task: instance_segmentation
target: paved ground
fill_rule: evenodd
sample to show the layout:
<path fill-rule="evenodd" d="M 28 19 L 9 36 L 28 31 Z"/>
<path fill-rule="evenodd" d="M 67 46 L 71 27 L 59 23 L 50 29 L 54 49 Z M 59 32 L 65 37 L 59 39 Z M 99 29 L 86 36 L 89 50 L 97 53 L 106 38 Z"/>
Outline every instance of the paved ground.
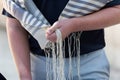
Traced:
<path fill-rule="evenodd" d="M 118 25 L 116 25 L 106 29 L 105 33 L 106 37 L 105 35 L 106 41 L 106 48 L 107 56 L 110 62 L 111 66 L 111 79 L 109 80 L 120 80 L 120 40 L 119 42 L 120 38 L 120 24 Z"/>

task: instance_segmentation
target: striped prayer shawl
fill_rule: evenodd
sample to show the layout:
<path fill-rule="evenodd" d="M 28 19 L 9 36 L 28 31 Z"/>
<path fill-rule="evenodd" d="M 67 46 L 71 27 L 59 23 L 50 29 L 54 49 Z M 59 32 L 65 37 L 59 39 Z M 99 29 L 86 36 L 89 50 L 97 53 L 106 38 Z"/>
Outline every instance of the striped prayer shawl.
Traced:
<path fill-rule="evenodd" d="M 45 18 L 40 11 L 33 2 L 32 0 L 3 0 L 4 8 L 13 16 L 20 21 L 20 22 L 26 30 L 38 40 L 36 36 L 34 35 L 39 34 L 39 30 L 44 27 L 49 27 L 50 25 L 49 23 Z M 100 9 L 106 4 L 111 1 L 113 0 L 69 0 L 69 1 L 64 9 L 61 14 L 59 18 L 59 19 L 68 18 L 78 17 L 83 16 L 88 14 L 99 10 Z"/>
<path fill-rule="evenodd" d="M 40 34 L 40 29 L 46 28 L 51 26 L 50 24 L 40 11 L 36 6 L 32 0 L 3 0 L 4 8 L 13 16 L 20 21 L 20 22 L 27 31 L 37 40 L 38 40 L 39 44 L 40 44 L 38 35 Z M 76 62 L 77 68 L 78 80 L 82 80 L 80 78 L 80 40 L 79 40 L 81 33 L 74 33 L 73 32 L 72 37 L 74 37 L 74 44 L 77 51 L 72 51 L 71 53 L 71 46 L 70 48 L 71 41 L 71 37 L 72 36 L 68 37 L 68 41 L 69 61 L 69 70 L 68 79 L 66 79 L 64 72 L 64 60 L 65 50 L 64 51 L 65 46 L 63 44 L 62 46 L 62 41 L 61 37 L 62 37 L 61 33 L 57 28 L 56 33 L 58 41 L 59 40 L 57 44 L 57 48 L 55 48 L 55 46 L 56 45 L 52 44 L 52 56 L 53 61 L 52 64 L 53 74 L 52 78 L 49 72 L 51 68 L 52 67 L 48 65 L 50 64 L 46 64 L 47 76 L 47 80 L 73 80 L 72 67 L 71 62 L 72 64 L 72 60 L 71 57 L 72 53 L 76 52 L 78 60 Z M 113 0 L 69 0 L 63 11 L 61 13 L 58 20 L 73 18 L 87 15 L 88 14 L 92 13 L 99 10 L 103 7 L 109 2 Z M 50 58 L 50 55 L 48 51 L 47 57 Z M 49 43 L 48 46 L 49 49 L 51 47 Z M 56 54 L 60 56 L 58 56 L 56 58 Z M 55 53 L 56 50 L 55 49 L 57 49 L 57 52 Z M 48 60 L 49 62 L 49 58 Z"/>

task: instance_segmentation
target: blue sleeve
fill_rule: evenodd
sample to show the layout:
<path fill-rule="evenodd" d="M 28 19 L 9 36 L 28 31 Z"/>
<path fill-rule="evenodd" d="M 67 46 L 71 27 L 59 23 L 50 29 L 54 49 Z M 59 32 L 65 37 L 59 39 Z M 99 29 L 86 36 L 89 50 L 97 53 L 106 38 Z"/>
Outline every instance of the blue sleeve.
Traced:
<path fill-rule="evenodd" d="M 107 4 L 106 5 L 104 8 L 110 7 L 118 5 L 120 5 L 120 0 L 114 0 L 112 1 Z"/>
<path fill-rule="evenodd" d="M 8 16 L 6 17 L 15 18 L 10 14 L 4 9 L 3 8 L 2 15 Z"/>

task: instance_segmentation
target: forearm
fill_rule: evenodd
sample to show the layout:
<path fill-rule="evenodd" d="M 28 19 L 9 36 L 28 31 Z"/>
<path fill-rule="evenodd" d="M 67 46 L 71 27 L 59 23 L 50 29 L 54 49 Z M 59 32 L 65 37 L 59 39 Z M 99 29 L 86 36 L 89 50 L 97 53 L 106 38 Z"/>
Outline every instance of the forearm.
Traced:
<path fill-rule="evenodd" d="M 110 26 L 120 23 L 120 6 L 115 6 L 117 7 L 113 7 L 105 9 L 89 15 L 78 18 L 74 18 L 74 21 L 76 25 L 71 28 L 72 32 L 82 31 L 95 30 L 104 28 Z"/>
<path fill-rule="evenodd" d="M 26 31 L 22 28 L 17 20 L 8 18 L 7 21 L 7 32 L 8 38 L 10 49 L 13 55 L 18 71 L 20 78 L 20 80 L 31 80 L 30 67 L 30 59 L 29 52 L 30 54 L 28 44 L 28 39 Z"/>

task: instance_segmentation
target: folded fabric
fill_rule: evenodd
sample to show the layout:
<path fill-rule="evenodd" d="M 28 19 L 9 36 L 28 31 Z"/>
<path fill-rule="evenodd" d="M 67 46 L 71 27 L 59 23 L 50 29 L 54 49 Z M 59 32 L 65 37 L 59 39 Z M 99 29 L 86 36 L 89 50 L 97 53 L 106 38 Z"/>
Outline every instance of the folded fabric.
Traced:
<path fill-rule="evenodd" d="M 49 22 L 48 22 L 40 11 L 36 6 L 32 0 L 3 0 L 4 7 L 6 10 L 7 11 L 13 16 L 20 21 L 23 26 L 30 34 L 34 36 L 38 31 L 39 33 L 39 29 L 46 27 L 49 27 L 50 26 Z M 111 0 L 69 0 L 69 1 L 64 9 L 61 14 L 59 18 L 60 19 L 66 18 L 70 18 L 84 16 L 88 14 L 92 13 L 99 10 L 100 9 L 106 4 L 110 1 L 113 1 Z M 36 36 L 35 38 L 37 39 Z"/>

